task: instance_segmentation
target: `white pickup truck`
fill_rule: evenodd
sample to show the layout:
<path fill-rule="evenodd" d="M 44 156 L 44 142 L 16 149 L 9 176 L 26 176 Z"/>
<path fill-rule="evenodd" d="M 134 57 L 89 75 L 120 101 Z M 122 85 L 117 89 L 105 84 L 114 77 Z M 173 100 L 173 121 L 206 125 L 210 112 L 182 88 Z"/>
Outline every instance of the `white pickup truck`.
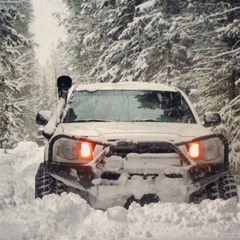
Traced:
<path fill-rule="evenodd" d="M 35 196 L 42 198 L 45 194 L 68 192 L 77 193 L 96 209 L 105 209 L 118 205 L 128 208 L 133 201 L 142 205 L 154 202 L 162 201 L 198 203 L 204 199 L 214 199 L 218 198 L 227 199 L 233 197 L 238 198 L 237 187 L 234 177 L 229 170 L 227 141 L 222 135 L 212 133 L 210 126 L 221 124 L 221 119 L 218 113 L 205 113 L 205 123 L 201 122 L 187 96 L 177 88 L 155 83 L 132 82 L 83 84 L 72 86 L 70 77 L 61 75 L 58 79 L 58 86 L 59 98 L 57 106 L 53 112 L 40 111 L 37 116 L 37 123 L 45 125 L 44 134 L 48 140 L 45 146 L 45 154 L 44 161 L 40 165 L 36 175 L 36 181 Z"/>

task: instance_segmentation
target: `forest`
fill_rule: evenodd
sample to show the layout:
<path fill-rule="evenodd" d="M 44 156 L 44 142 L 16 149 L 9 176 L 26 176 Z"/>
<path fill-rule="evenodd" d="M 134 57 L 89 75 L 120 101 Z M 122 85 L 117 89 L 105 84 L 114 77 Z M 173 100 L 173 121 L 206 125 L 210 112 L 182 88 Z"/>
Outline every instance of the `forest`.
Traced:
<path fill-rule="evenodd" d="M 32 139 L 36 131 L 35 117 L 38 110 L 51 106 L 55 99 L 54 86 L 59 71 L 71 76 L 76 83 L 134 81 L 163 83 L 176 86 L 183 90 L 193 102 L 200 117 L 206 111 L 218 111 L 221 115 L 223 124 L 214 130 L 224 133 L 230 144 L 230 160 L 232 168 L 236 173 L 240 173 L 240 23 L 240 0 L 228 0 L 224 1 L 214 0 L 207 1 L 203 0 L 63 0 L 68 10 L 69 15 L 53 14 L 65 28 L 67 35 L 67 40 L 59 43 L 58 48 L 52 53 L 52 57 L 44 67 L 40 67 L 34 52 L 34 37 L 30 30 L 29 26 L 33 19 L 33 11 L 31 0 L 0 0 L 0 144 L 0 148 L 12 148 L 17 143 L 27 138 Z"/>

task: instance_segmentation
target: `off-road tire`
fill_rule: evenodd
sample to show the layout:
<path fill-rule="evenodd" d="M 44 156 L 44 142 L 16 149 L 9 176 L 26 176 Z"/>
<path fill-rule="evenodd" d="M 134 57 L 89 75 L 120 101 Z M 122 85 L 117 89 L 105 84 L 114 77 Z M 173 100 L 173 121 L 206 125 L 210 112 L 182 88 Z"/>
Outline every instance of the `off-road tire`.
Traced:
<path fill-rule="evenodd" d="M 232 198 L 237 198 L 238 200 L 238 193 L 236 181 L 234 176 L 232 173 L 228 173 L 224 176 L 219 178 L 219 179 L 212 183 L 207 186 L 206 189 L 208 196 L 208 198 L 213 200 L 217 199 L 217 198 L 226 200 Z"/>
<path fill-rule="evenodd" d="M 227 173 L 226 175 L 221 177 L 215 181 L 207 185 L 202 189 L 197 192 L 193 193 L 190 197 L 190 202 L 196 203 L 200 203 L 202 200 L 207 199 L 213 200 L 218 199 L 222 199 L 226 200 L 231 198 L 235 198 L 238 199 L 238 193 L 237 184 L 234 175 L 231 173 Z"/>
<path fill-rule="evenodd" d="M 35 198 L 41 198 L 46 195 L 54 193 L 54 194 L 58 194 L 60 195 L 61 193 L 66 191 L 66 185 L 52 177 L 46 170 L 43 163 L 41 163 L 38 169 L 37 173 L 35 177 Z"/>

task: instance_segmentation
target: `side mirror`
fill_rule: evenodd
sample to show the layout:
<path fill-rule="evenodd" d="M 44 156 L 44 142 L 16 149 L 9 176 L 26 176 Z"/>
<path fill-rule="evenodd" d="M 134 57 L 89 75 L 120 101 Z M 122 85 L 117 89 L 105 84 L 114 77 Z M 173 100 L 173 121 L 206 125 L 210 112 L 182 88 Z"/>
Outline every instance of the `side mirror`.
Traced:
<path fill-rule="evenodd" d="M 219 113 L 215 112 L 206 112 L 204 115 L 204 126 L 207 127 L 212 127 L 217 126 L 221 124 L 221 117 Z"/>
<path fill-rule="evenodd" d="M 37 113 L 36 120 L 37 124 L 45 126 L 48 122 L 51 117 L 52 113 L 52 111 L 48 110 L 41 110 Z"/>

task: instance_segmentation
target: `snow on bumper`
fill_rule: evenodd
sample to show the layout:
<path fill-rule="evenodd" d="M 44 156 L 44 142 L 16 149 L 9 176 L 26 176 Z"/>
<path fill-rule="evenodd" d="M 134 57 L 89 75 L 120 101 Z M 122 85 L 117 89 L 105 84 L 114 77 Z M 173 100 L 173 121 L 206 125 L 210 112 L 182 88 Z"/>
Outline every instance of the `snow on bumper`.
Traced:
<path fill-rule="evenodd" d="M 197 191 L 210 182 L 216 180 L 219 174 L 219 166 L 215 166 L 215 175 L 213 169 L 202 168 L 202 173 L 199 168 L 194 168 L 191 166 L 171 166 L 154 162 L 146 170 L 146 166 L 142 163 L 142 168 L 140 168 L 141 164 L 138 164 L 136 168 L 133 168 L 133 162 L 137 161 L 136 157 L 134 157 L 131 163 L 124 164 L 125 160 L 116 156 L 115 161 L 120 165 L 124 165 L 125 168 L 120 167 L 116 168 L 116 165 L 110 163 L 94 172 L 90 167 L 81 167 L 77 166 L 73 167 L 59 165 L 50 167 L 49 171 L 53 177 L 62 182 L 70 188 L 73 189 L 77 189 L 78 193 L 93 207 L 97 209 L 105 209 L 117 205 L 124 206 L 129 198 L 140 199 L 145 195 L 150 194 L 154 194 L 158 197 L 160 201 L 165 202 L 188 203 L 191 194 Z M 205 176 L 198 181 L 194 181 L 191 175 L 192 173 L 195 177 L 196 172 L 201 176 Z M 112 161 L 115 157 L 111 157 Z M 209 174 L 209 178 L 205 177 Z"/>
<path fill-rule="evenodd" d="M 217 164 L 198 165 L 189 160 L 177 146 L 168 142 L 146 143 L 133 143 L 119 142 L 121 143 L 105 148 L 91 163 L 82 165 L 76 164 L 45 162 L 48 172 L 54 177 L 72 189 L 77 189 L 78 193 L 94 208 L 105 209 L 117 205 L 123 206 L 129 198 L 139 199 L 148 194 L 155 194 L 162 202 L 189 202 L 191 194 L 199 190 L 228 171 L 228 167 L 227 163 Z"/>
<path fill-rule="evenodd" d="M 105 209 L 117 205 L 124 206 L 128 199 L 132 197 L 139 200 L 145 195 L 152 194 L 158 196 L 160 201 L 167 202 L 171 201 L 179 203 L 188 202 L 189 191 L 191 187 L 191 184 L 189 180 L 185 178 L 168 178 L 162 173 L 157 176 L 157 177 L 149 175 L 147 176 L 142 176 L 136 175 L 130 176 L 126 174 L 122 174 L 118 180 L 113 183 L 113 181 L 99 180 L 94 181 L 95 185 L 90 188 L 89 192 L 94 198 L 90 199 L 90 205 L 97 208 Z"/>

